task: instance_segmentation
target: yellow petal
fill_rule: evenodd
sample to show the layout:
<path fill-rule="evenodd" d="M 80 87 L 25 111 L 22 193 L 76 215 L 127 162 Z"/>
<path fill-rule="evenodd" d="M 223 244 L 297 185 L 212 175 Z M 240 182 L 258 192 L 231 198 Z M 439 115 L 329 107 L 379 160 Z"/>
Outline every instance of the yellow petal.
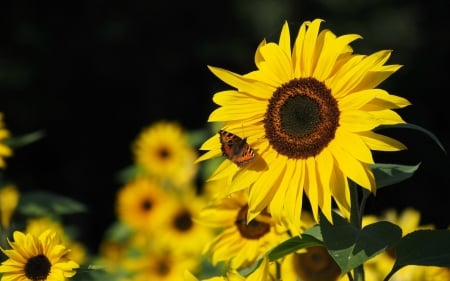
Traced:
<path fill-rule="evenodd" d="M 212 73 L 225 82 L 238 90 L 259 98 L 263 98 L 268 99 L 272 96 L 273 92 L 272 89 L 265 84 L 258 83 L 257 81 L 246 78 L 242 76 L 226 70 L 225 69 L 209 66 Z"/>
<path fill-rule="evenodd" d="M 356 34 L 352 34 L 341 36 L 337 38 L 332 32 L 327 30 L 328 31 L 324 31 L 324 44 L 318 61 L 313 76 L 320 81 L 325 80 L 330 74 L 334 67 L 339 56 L 345 51 L 348 44 L 357 39 L 361 38 L 361 36 Z"/>
<path fill-rule="evenodd" d="M 342 170 L 343 174 L 350 178 L 354 182 L 372 192 L 375 191 L 376 187 L 375 180 L 372 172 L 367 164 L 362 163 L 356 159 L 348 153 L 340 148 L 335 142 L 331 142 L 329 146 L 332 154 L 335 160 L 339 165 L 338 167 Z"/>
<path fill-rule="evenodd" d="M 373 131 L 367 131 L 369 132 L 365 132 L 359 133 L 359 134 L 363 140 L 371 150 L 384 151 L 397 151 L 407 149 L 407 147 L 402 143 L 392 138 L 372 132 Z"/>
<path fill-rule="evenodd" d="M 335 140 L 338 146 L 339 146 L 349 154 L 356 159 L 362 162 L 370 164 L 374 163 L 370 149 L 368 147 L 358 134 L 348 132 L 343 128 L 338 128 L 336 132 Z"/>
<path fill-rule="evenodd" d="M 315 66 L 316 68 L 316 63 L 321 50 L 317 47 L 317 42 L 320 25 L 324 20 L 318 19 L 314 19 L 311 23 L 307 23 L 308 28 L 305 35 L 303 45 L 303 51 L 301 55 L 301 59 L 302 63 L 301 63 L 304 69 L 302 72 L 304 76 L 311 76 L 313 73 Z"/>

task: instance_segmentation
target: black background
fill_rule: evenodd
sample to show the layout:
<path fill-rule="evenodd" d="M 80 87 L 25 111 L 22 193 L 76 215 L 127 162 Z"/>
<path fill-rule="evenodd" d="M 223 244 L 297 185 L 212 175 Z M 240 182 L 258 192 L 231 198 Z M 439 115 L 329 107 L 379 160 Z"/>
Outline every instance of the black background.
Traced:
<path fill-rule="evenodd" d="M 292 35 L 303 21 L 319 17 L 327 21 L 321 26 L 339 35 L 357 32 L 365 38 L 352 43 L 356 53 L 366 54 L 383 49 L 394 49 L 389 63 L 402 64 L 402 68 L 382 84 L 382 88 L 408 99 L 414 105 L 398 111 L 406 121 L 422 126 L 435 134 L 446 148 L 450 148 L 450 130 L 448 113 L 449 51 L 448 21 L 449 13 L 443 1 L 377 0 L 365 1 L 312 1 L 273 1 L 265 0 L 239 1 L 68 1 L 57 2 L 12 0 L 0 2 L 0 107 L 7 127 L 14 136 L 43 130 L 46 136 L 37 142 L 19 149 L 7 161 L 6 175 L 24 192 L 28 190 L 47 190 L 69 196 L 86 204 L 90 213 L 77 219 L 84 231 L 81 239 L 95 251 L 106 227 L 115 219 L 114 208 L 115 194 L 119 186 L 115 176 L 119 171 L 132 163 L 130 144 L 142 128 L 159 119 L 177 120 L 189 130 L 203 128 L 210 113 L 215 107 L 211 99 L 214 92 L 230 88 L 207 70 L 207 65 L 219 66 L 242 74 L 256 69 L 253 62 L 254 52 L 261 39 L 276 40 L 285 19 L 292 25 Z M 401 129 L 384 132 L 408 145 L 408 151 L 390 154 L 375 154 L 376 160 L 413 165 L 423 163 L 414 177 L 396 186 L 380 190 L 368 203 L 367 212 L 378 213 L 389 206 L 401 210 L 408 205 L 421 210 L 423 223 L 433 223 L 438 227 L 448 227 L 450 176 L 448 157 L 428 135 L 413 130 Z"/>

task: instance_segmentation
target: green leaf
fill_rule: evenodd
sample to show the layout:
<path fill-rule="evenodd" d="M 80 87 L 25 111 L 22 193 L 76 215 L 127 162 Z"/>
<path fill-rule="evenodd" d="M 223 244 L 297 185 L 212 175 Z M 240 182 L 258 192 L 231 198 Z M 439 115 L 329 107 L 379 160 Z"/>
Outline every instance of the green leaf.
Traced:
<path fill-rule="evenodd" d="M 377 163 L 371 166 L 371 167 L 374 174 L 376 183 L 377 185 L 377 189 L 398 183 L 407 179 L 411 177 L 418 169 L 421 163 L 411 166 L 412 165 L 389 164 Z"/>
<path fill-rule="evenodd" d="M 404 124 L 384 125 L 377 127 L 377 129 L 390 128 L 402 128 L 413 129 L 421 132 L 424 133 L 433 139 L 442 150 L 446 153 L 446 151 L 444 147 L 437 137 L 437 136 L 428 130 L 420 126 L 414 124 L 408 123 Z"/>
<path fill-rule="evenodd" d="M 45 133 L 42 131 L 38 131 L 27 134 L 18 136 L 13 136 L 5 140 L 5 144 L 14 149 L 30 144 L 44 137 Z"/>
<path fill-rule="evenodd" d="M 132 229 L 128 226 L 120 221 L 115 221 L 117 222 L 112 223 L 109 227 L 105 232 L 105 237 L 104 237 L 106 241 L 113 241 L 119 243 L 124 243 L 130 239 L 134 233 Z"/>
<path fill-rule="evenodd" d="M 268 254 L 269 261 L 274 261 L 278 259 L 296 251 L 300 249 L 309 247 L 314 246 L 322 246 L 323 242 L 311 235 L 305 233 L 300 236 L 297 236 L 290 238 L 271 249 Z"/>
<path fill-rule="evenodd" d="M 393 268 L 386 278 L 386 280 L 401 268 L 407 265 L 429 266 L 450 267 L 450 230 L 440 229 L 442 230 L 418 230 L 404 236 L 398 243 L 395 248 L 396 258 Z"/>
<path fill-rule="evenodd" d="M 34 192 L 29 192 L 21 194 L 18 206 L 18 211 L 27 216 L 48 216 L 52 217 L 61 215 L 72 214 L 76 213 L 85 212 L 87 209 L 85 205 L 79 202 L 68 197 L 63 196 L 48 192 L 40 191 L 36 191 Z"/>
<path fill-rule="evenodd" d="M 400 228 L 396 225 L 386 221 L 377 222 L 360 229 L 351 224 L 339 215 L 333 213 L 333 220 L 334 224 L 331 224 L 322 214 L 320 220 L 320 225 L 325 247 L 341 269 L 341 273 L 344 274 L 361 265 L 366 261 L 384 251 L 389 247 L 396 243 L 401 237 L 402 233 Z"/>

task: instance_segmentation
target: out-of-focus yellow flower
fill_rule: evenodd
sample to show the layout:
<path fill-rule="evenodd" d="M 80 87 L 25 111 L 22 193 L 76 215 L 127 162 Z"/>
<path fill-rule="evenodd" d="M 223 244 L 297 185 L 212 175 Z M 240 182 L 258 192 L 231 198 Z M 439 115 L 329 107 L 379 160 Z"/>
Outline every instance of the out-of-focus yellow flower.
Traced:
<path fill-rule="evenodd" d="M 350 279 L 345 275 L 341 277 L 341 271 L 338 265 L 329 254 L 325 248 L 320 246 L 308 247 L 305 252 L 304 251 L 286 256 L 282 263 L 281 267 L 282 281 L 294 281 L 298 280 L 307 281 L 346 281 Z"/>
<path fill-rule="evenodd" d="M 198 216 L 201 210 L 206 204 L 205 198 L 196 195 L 194 191 L 189 192 L 188 191 L 174 195 L 174 200 L 173 200 L 165 206 L 165 215 L 166 221 L 160 227 L 153 229 L 155 243 L 159 243 L 164 244 L 173 251 L 183 253 L 194 255 L 200 258 L 201 254 L 202 254 L 205 243 L 212 240 L 214 235 L 213 229 L 204 225 L 194 222 L 194 218 Z"/>
<path fill-rule="evenodd" d="M 194 163 L 197 154 L 195 150 L 188 141 L 188 135 L 182 126 L 178 122 L 163 121 L 159 121 L 143 129 L 132 144 L 132 150 L 135 162 L 138 166 L 142 167 L 147 174 L 155 178 L 160 179 L 166 183 L 168 182 L 179 188 L 183 188 L 191 183 L 196 174 L 198 169 L 198 165 Z"/>
<path fill-rule="evenodd" d="M 8 185 L 1 188 L 0 189 L 0 204 L 1 226 L 6 229 L 9 228 L 12 215 L 13 215 L 18 203 L 20 194 L 15 185 Z"/>
<path fill-rule="evenodd" d="M 399 226 L 402 230 L 402 235 L 404 236 L 414 231 L 422 229 L 434 229 L 434 225 L 420 225 L 420 219 L 421 215 L 419 211 L 412 208 L 406 208 L 400 213 L 393 209 L 388 209 L 381 216 L 369 215 L 363 216 L 363 227 L 378 221 L 388 221 Z M 368 278 L 365 279 L 368 281 L 375 281 L 382 280 L 390 271 L 395 261 L 395 249 L 388 249 L 388 250 L 376 256 L 365 263 L 365 271 Z M 426 267 L 422 266 L 409 265 L 402 268 L 393 275 L 390 280 L 395 281 L 424 281 L 423 277 L 425 273 Z"/>
<path fill-rule="evenodd" d="M 158 183 L 151 179 L 145 177 L 141 177 L 125 184 L 117 193 L 116 210 L 119 221 L 120 221 L 131 228 L 138 231 L 145 231 L 161 226 L 161 223 L 165 221 L 167 212 L 166 205 L 171 199 Z"/>
<path fill-rule="evenodd" d="M 4 168 L 6 167 L 6 163 L 4 159 L 6 157 L 8 157 L 12 156 L 13 152 L 11 148 L 4 143 L 4 141 L 10 137 L 10 132 L 5 127 L 3 120 L 3 113 L 0 112 L 0 168 Z"/>
<path fill-rule="evenodd" d="M 133 281 L 146 281 L 150 280 L 167 281 L 184 281 L 184 270 L 194 271 L 197 270 L 200 264 L 200 260 L 196 257 L 183 255 L 180 255 L 163 248 L 157 247 L 155 248 L 143 249 L 143 252 L 137 255 L 129 256 L 124 262 L 124 266 L 130 274 Z"/>

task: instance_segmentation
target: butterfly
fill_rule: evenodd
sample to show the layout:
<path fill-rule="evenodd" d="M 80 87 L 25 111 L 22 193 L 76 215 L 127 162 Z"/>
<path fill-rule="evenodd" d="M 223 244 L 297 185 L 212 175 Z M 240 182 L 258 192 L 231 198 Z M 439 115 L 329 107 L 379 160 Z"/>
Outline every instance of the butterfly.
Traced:
<path fill-rule="evenodd" d="M 223 130 L 219 130 L 219 132 L 221 147 L 222 152 L 225 157 L 233 162 L 238 166 L 241 167 L 255 159 L 255 154 L 253 150 L 247 142 L 247 138 L 242 138 L 230 132 Z"/>

